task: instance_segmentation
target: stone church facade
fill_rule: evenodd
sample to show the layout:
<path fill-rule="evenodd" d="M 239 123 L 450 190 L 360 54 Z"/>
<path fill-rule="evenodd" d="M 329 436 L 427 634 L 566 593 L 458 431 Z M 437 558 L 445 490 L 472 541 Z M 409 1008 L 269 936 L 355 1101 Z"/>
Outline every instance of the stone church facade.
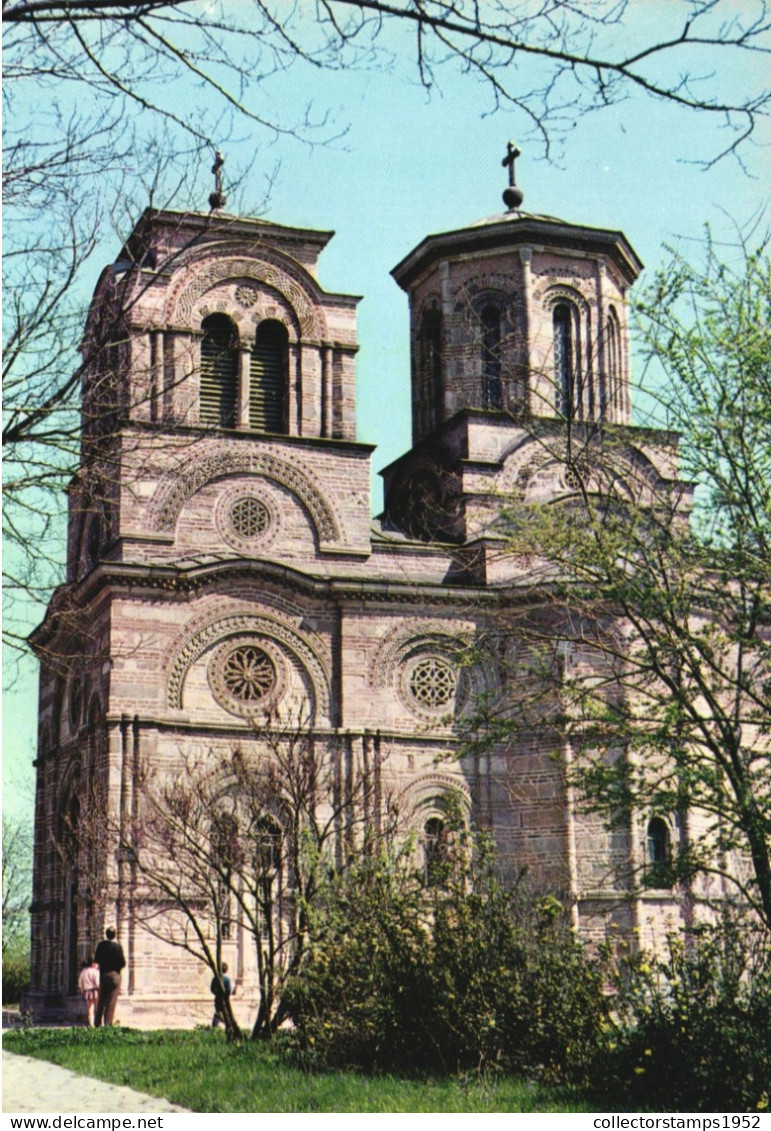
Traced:
<path fill-rule="evenodd" d="M 95 894 L 82 874 L 79 820 L 84 794 L 97 788 L 116 826 L 127 827 L 141 807 L 141 765 L 173 767 L 185 750 L 225 751 L 258 741 L 252 723 L 282 714 L 302 715 L 331 763 L 373 768 L 378 797 L 395 799 L 420 844 L 441 831 L 447 793 L 458 795 L 469 819 L 490 830 L 510 875 L 526 867 L 536 882 L 561 894 L 586 937 L 602 937 L 610 922 L 644 933 L 681 910 L 669 890 L 628 895 L 628 870 L 676 834 L 662 818 L 638 813 L 625 831 L 607 832 L 599 818 L 577 807 L 564 780 L 564 750 L 522 741 L 516 753 L 495 747 L 459 761 L 459 724 L 479 695 L 505 701 L 516 672 L 516 642 L 491 635 L 490 628 L 524 597 L 521 574 L 495 532 L 502 499 L 539 500 L 569 496 L 572 487 L 552 449 L 567 427 L 614 429 L 620 460 L 653 492 L 676 479 L 676 439 L 631 425 L 627 292 L 643 266 L 624 235 L 512 210 L 479 223 L 425 238 L 392 272 L 409 299 L 413 440 L 411 450 L 385 470 L 386 511 L 373 525 L 370 515 L 370 446 L 355 439 L 356 296 L 325 292 L 317 276 L 317 260 L 332 234 L 225 215 L 147 211 L 96 289 L 84 338 L 83 459 L 70 490 L 67 577 L 32 640 L 41 662 L 30 1005 L 54 1004 L 72 994 L 78 964 L 110 922 L 116 925 L 128 959 L 119 1014 L 124 1023 L 162 1015 L 174 1024 L 207 1018 L 210 999 L 206 971 L 144 930 L 136 909 L 137 879 L 130 855 L 103 844 L 110 884 Z M 229 965 L 247 996 L 256 984 L 248 943 L 237 937 L 225 944 Z M 474 643 L 477 662 L 463 665 L 458 656 Z"/>

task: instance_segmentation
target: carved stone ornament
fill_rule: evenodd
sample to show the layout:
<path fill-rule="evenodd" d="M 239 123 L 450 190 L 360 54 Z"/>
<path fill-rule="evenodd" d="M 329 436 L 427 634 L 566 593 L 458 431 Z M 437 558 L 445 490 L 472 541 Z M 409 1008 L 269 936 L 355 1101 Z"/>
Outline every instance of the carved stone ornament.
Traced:
<path fill-rule="evenodd" d="M 251 489 L 240 483 L 223 492 L 215 507 L 214 520 L 216 528 L 226 542 L 239 552 L 246 554 L 263 552 L 275 539 L 281 524 L 280 512 L 275 506 L 268 492 Z"/>
<path fill-rule="evenodd" d="M 247 285 L 238 285 L 235 290 L 235 297 L 240 306 L 248 309 L 256 305 L 259 297 L 259 292 L 256 287 Z"/>
<path fill-rule="evenodd" d="M 194 314 L 205 294 L 219 285 L 237 279 L 254 279 L 254 290 L 259 290 L 261 284 L 275 290 L 287 300 L 297 319 L 302 337 L 317 340 L 325 336 L 326 330 L 323 310 L 300 282 L 289 273 L 288 266 L 270 262 L 266 259 L 252 259 L 235 256 L 211 261 L 197 260 L 195 269 L 181 274 L 180 282 L 167 301 L 165 313 L 165 324 L 193 328 Z M 239 289 L 246 288 L 250 284 L 239 284 Z"/>
<path fill-rule="evenodd" d="M 302 502 L 313 520 L 320 542 L 337 542 L 341 540 L 338 523 L 329 505 L 312 483 L 311 475 L 296 462 L 290 463 L 262 450 L 245 449 L 233 451 L 222 450 L 206 455 L 192 463 L 187 470 L 169 472 L 160 483 L 150 505 L 155 517 L 155 528 L 159 530 L 173 530 L 182 509 L 188 499 L 202 487 L 215 479 L 238 474 L 260 474 L 284 486 Z"/>
<path fill-rule="evenodd" d="M 277 703 L 285 692 L 287 680 L 286 664 L 277 649 L 265 640 L 246 635 L 229 640 L 215 651 L 207 669 L 207 678 L 214 697 L 223 708 L 232 714 L 249 717 L 265 713 Z"/>
<path fill-rule="evenodd" d="M 406 666 L 403 677 L 403 690 L 413 709 L 423 712 L 442 713 L 451 709 L 454 702 L 457 685 L 457 673 L 446 659 L 437 655 L 426 655 L 412 660 Z"/>
<path fill-rule="evenodd" d="M 167 705 L 174 710 L 183 707 L 183 689 L 188 672 L 195 662 L 210 648 L 220 642 L 222 655 L 228 654 L 230 649 L 243 643 L 257 646 L 272 659 L 276 672 L 278 697 L 282 687 L 281 676 L 286 677 L 286 661 L 281 654 L 284 650 L 293 655 L 307 674 L 319 709 L 326 715 L 329 711 L 329 683 L 327 674 L 319 658 L 309 644 L 300 634 L 281 622 L 267 617 L 244 614 L 234 614 L 213 621 L 201 627 L 176 653 L 170 663 L 167 690 Z M 210 668 L 210 687 L 217 698 L 215 687 L 222 688 L 222 684 L 212 682 L 214 668 Z M 242 714 L 231 706 L 225 708 Z M 231 698 L 227 701 L 233 705 L 236 701 Z M 226 696 L 226 690 L 221 690 L 221 695 Z"/>

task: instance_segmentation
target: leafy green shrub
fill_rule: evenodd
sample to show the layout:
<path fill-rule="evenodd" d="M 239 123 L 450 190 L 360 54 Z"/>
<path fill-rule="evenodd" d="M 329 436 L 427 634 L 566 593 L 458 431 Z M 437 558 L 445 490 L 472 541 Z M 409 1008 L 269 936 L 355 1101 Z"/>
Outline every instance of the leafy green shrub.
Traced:
<path fill-rule="evenodd" d="M 614 1024 L 606 1026 L 592 1075 L 594 1091 L 600 1101 L 627 1095 L 630 1109 L 640 1105 L 682 1110 L 766 1111 L 771 1091 L 771 951 L 769 941 L 736 923 L 670 936 L 666 953 L 658 957 L 643 953 L 615 960 L 607 953 L 615 992 Z"/>
<path fill-rule="evenodd" d="M 290 985 L 288 995 L 298 1046 L 316 1064 L 384 1070 L 449 1071 L 479 1068 L 523 1072 L 551 1081 L 584 1079 L 594 1054 L 605 1010 L 599 971 L 570 931 L 558 902 L 525 894 L 523 883 L 513 892 L 500 884 L 490 846 L 457 830 L 442 882 L 429 887 L 411 867 L 409 855 L 384 855 L 356 866 L 348 875 L 331 883 L 306 964 Z"/>
<path fill-rule="evenodd" d="M 5 952 L 3 956 L 2 983 L 2 999 L 4 1005 L 15 1005 L 19 1003 L 22 995 L 29 988 L 30 972 L 29 954 L 23 949 L 14 948 Z"/>

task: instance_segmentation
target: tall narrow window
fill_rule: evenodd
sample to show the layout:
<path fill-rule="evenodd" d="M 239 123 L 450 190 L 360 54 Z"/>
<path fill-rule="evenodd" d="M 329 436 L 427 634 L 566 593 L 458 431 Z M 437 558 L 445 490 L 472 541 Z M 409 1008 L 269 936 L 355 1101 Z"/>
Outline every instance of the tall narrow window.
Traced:
<path fill-rule="evenodd" d="M 571 307 L 566 303 L 560 303 L 554 308 L 553 319 L 555 397 L 555 407 L 560 414 L 567 417 L 572 416 L 574 411 L 575 359 L 575 346 L 573 330 L 573 321 Z"/>
<path fill-rule="evenodd" d="M 235 427 L 235 418 L 238 369 L 237 331 L 230 319 L 221 314 L 213 314 L 204 319 L 202 326 L 204 336 L 201 345 L 200 408 L 200 423 L 222 427 Z"/>
<path fill-rule="evenodd" d="M 257 821 L 253 829 L 255 886 L 255 893 L 262 940 L 275 946 L 279 944 L 281 932 L 282 890 L 282 830 L 270 817 L 263 817 Z"/>
<path fill-rule="evenodd" d="M 250 368 L 249 425 L 254 430 L 268 432 L 287 432 L 287 386 L 288 335 L 284 324 L 272 319 L 260 323 L 251 355 Z"/>
<path fill-rule="evenodd" d="M 499 309 L 493 304 L 488 304 L 481 312 L 482 335 L 483 404 L 485 408 L 499 409 L 503 407 L 500 348 L 501 344 L 501 321 Z"/>
<path fill-rule="evenodd" d="M 670 855 L 669 842 L 669 831 L 666 823 L 662 818 L 656 817 L 649 821 L 647 829 L 647 838 L 648 860 L 651 865 L 662 865 L 668 863 Z"/>
<path fill-rule="evenodd" d="M 441 361 L 441 312 L 435 305 L 423 315 L 420 332 L 420 364 L 417 412 L 417 424 L 421 436 L 431 431 L 441 423 L 443 414 L 443 399 Z"/>
<path fill-rule="evenodd" d="M 615 311 L 612 307 L 609 311 L 606 326 L 605 360 L 606 378 L 605 398 L 602 407 L 604 416 L 609 407 L 615 413 L 621 410 L 621 382 L 620 331 L 618 319 Z"/>
<path fill-rule="evenodd" d="M 444 821 L 438 817 L 431 817 L 426 822 L 424 828 L 424 863 L 425 881 L 428 886 L 439 886 L 447 879 L 448 859 L 448 842 L 447 831 Z"/>

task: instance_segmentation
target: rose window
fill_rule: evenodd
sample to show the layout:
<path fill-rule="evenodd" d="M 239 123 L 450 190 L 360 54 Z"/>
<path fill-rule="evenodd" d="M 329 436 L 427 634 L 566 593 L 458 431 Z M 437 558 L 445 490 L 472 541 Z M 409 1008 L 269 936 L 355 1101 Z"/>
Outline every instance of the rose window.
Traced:
<path fill-rule="evenodd" d="M 274 688 L 276 681 L 276 672 L 272 661 L 262 649 L 254 646 L 240 646 L 227 656 L 222 668 L 222 681 L 229 694 L 235 699 L 245 704 L 255 703 L 265 698 Z"/>
<path fill-rule="evenodd" d="M 253 496 L 246 496 L 236 500 L 232 505 L 230 511 L 230 521 L 234 530 L 239 536 L 249 539 L 258 537 L 266 531 L 270 524 L 270 513 L 266 505 L 259 499 Z"/>
<path fill-rule="evenodd" d="M 434 656 L 418 660 L 408 678 L 408 688 L 410 696 L 419 707 L 430 710 L 434 710 L 448 705 L 453 699 L 456 689 L 456 675 L 449 663 L 439 657 Z"/>

